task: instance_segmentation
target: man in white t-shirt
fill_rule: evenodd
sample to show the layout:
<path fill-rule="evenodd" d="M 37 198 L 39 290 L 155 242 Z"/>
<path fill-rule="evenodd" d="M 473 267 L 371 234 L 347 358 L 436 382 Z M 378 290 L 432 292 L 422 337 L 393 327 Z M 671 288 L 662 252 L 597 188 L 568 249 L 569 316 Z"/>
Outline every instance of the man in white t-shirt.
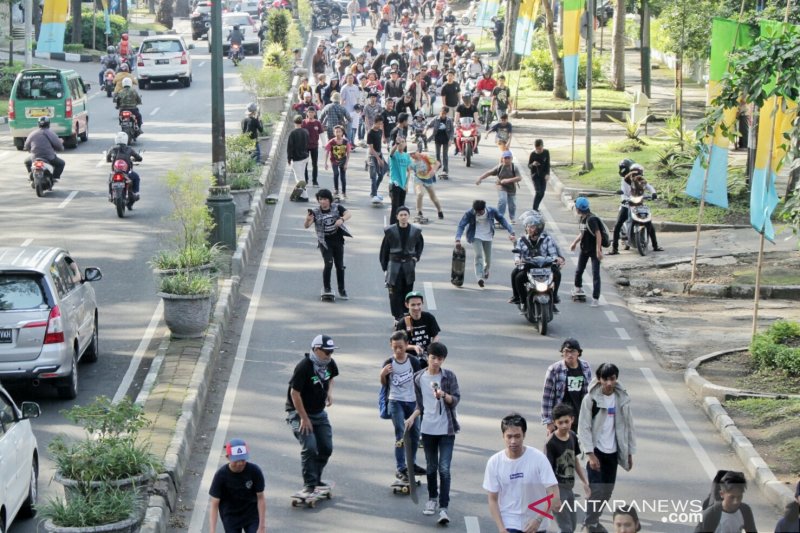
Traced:
<path fill-rule="evenodd" d="M 513 412 L 502 419 L 501 428 L 506 448 L 492 456 L 487 463 L 484 479 L 483 487 L 488 493 L 488 500 L 490 513 L 500 533 L 546 532 L 552 517 L 551 509 L 557 509 L 560 505 L 559 493 L 557 479 L 545 454 L 538 450 L 524 445 L 524 441 L 527 425 L 525 418 Z"/>

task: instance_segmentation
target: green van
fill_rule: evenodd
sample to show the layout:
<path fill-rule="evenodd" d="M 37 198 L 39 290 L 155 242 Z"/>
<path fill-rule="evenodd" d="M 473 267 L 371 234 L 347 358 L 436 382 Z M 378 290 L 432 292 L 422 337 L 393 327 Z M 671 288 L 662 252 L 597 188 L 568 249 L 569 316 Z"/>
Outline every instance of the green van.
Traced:
<path fill-rule="evenodd" d="M 11 91 L 8 110 L 9 127 L 16 149 L 22 150 L 27 135 L 38 127 L 37 122 L 40 117 L 46 116 L 51 119 L 51 129 L 64 140 L 65 147 L 76 148 L 79 137 L 82 142 L 88 140 L 88 98 L 89 84 L 85 84 L 78 73 L 73 70 L 63 70 L 51 68 L 33 68 L 21 71 L 17 76 Z"/>

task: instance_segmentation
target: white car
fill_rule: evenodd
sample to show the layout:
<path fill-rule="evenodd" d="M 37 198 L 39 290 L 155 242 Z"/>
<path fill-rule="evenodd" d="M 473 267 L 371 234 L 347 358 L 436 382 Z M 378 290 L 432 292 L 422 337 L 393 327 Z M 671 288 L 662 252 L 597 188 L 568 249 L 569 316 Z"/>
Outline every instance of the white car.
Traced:
<path fill-rule="evenodd" d="M 227 55 L 230 44 L 228 38 L 234 26 L 238 26 L 244 37 L 243 42 L 243 51 L 246 55 L 249 51 L 256 55 L 260 53 L 260 39 L 258 35 L 258 28 L 255 21 L 248 13 L 235 12 L 222 14 L 222 31 L 223 39 L 222 41 L 223 53 Z M 209 32 L 208 50 L 211 51 L 211 34 L 214 29 L 210 29 Z"/>
<path fill-rule="evenodd" d="M 192 61 L 189 51 L 195 47 L 191 44 L 186 45 L 182 37 L 177 35 L 162 35 L 143 38 L 136 57 L 135 75 L 139 86 L 142 90 L 147 89 L 152 82 L 164 82 L 172 80 L 176 80 L 182 83 L 184 87 L 189 87 L 192 81 Z"/>
<path fill-rule="evenodd" d="M 4 388 L 0 384 L 0 532 L 7 531 L 15 519 L 35 516 L 38 493 L 38 452 L 37 441 L 32 431 L 29 419 L 38 417 L 41 413 L 38 404 L 31 402 L 22 402 L 20 411 Z"/>

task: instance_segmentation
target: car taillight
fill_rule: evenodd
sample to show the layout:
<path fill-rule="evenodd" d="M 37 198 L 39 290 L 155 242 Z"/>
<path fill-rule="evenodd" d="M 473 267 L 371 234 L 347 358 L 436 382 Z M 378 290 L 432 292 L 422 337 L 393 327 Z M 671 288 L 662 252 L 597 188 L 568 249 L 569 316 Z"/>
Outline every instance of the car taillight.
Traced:
<path fill-rule="evenodd" d="M 64 343 L 64 333 L 60 310 L 58 306 L 54 306 L 51 310 L 48 319 L 44 340 L 44 344 Z"/>
<path fill-rule="evenodd" d="M 137 66 L 142 67 L 140 66 L 144 66 L 143 59 L 143 57 L 140 53 L 137 57 Z"/>
<path fill-rule="evenodd" d="M 72 118 L 72 113 L 73 112 L 72 105 L 72 100 L 70 99 L 66 99 L 65 106 L 65 118 Z"/>
<path fill-rule="evenodd" d="M 13 99 L 10 99 L 8 105 L 8 118 L 11 119 L 15 119 L 15 116 L 14 103 Z"/>
<path fill-rule="evenodd" d="M 112 178 L 112 181 L 117 182 L 121 182 L 125 181 L 125 177 L 124 174 L 120 173 L 115 173 Z"/>
<path fill-rule="evenodd" d="M 182 52 L 181 59 L 181 64 L 187 64 L 188 62 L 188 60 L 186 52 Z"/>

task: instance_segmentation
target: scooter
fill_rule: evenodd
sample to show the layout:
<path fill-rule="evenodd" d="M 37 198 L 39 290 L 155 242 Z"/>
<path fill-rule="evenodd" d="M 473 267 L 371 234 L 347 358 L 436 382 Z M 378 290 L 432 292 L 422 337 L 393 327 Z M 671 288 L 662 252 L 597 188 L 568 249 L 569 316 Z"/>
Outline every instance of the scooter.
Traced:
<path fill-rule="evenodd" d="M 519 307 L 529 322 L 536 325 L 538 332 L 546 336 L 549 322 L 553 321 L 554 313 L 554 282 L 551 259 L 544 257 L 538 256 L 531 259 L 528 263 L 532 267 L 527 272 L 527 279 L 525 285 L 526 292 L 524 296 L 524 301 Z M 519 253 L 519 249 L 513 249 L 513 253 Z"/>
<path fill-rule="evenodd" d="M 129 176 L 130 169 L 126 160 L 118 159 L 112 164 L 112 171 L 109 176 L 109 180 L 111 192 L 111 201 L 114 205 L 119 218 L 123 218 L 126 208 L 130 212 L 134 204 L 137 200 L 136 196 L 133 192 L 133 183 Z"/>
<path fill-rule="evenodd" d="M 31 181 L 31 186 L 35 191 L 37 197 L 43 197 L 46 192 L 52 190 L 54 184 L 53 175 L 54 167 L 44 160 L 37 158 L 32 162 L 31 169 L 31 173 L 29 177 Z"/>
<path fill-rule="evenodd" d="M 471 167 L 472 159 L 477 141 L 478 129 L 472 118 L 462 116 L 456 129 L 456 142 L 462 155 L 467 167 Z"/>
<path fill-rule="evenodd" d="M 478 103 L 479 116 L 484 126 L 488 128 L 492 122 L 493 115 L 492 110 L 492 95 L 491 91 L 483 90 L 479 98 Z"/>
<path fill-rule="evenodd" d="M 480 4 L 480 0 L 472 0 L 466 13 L 460 19 L 462 26 L 470 26 L 476 21 L 478 8 Z"/>
<path fill-rule="evenodd" d="M 118 120 L 122 131 L 128 135 L 128 143 L 129 145 L 135 142 L 138 137 L 141 133 L 138 122 L 132 111 L 123 109 L 119 111 Z"/>
<path fill-rule="evenodd" d="M 238 66 L 241 61 L 244 60 L 244 54 L 242 50 L 240 45 L 236 44 L 230 44 L 229 57 L 233 61 L 234 66 Z"/>
<path fill-rule="evenodd" d="M 115 85 L 114 83 L 115 73 L 113 69 L 107 69 L 104 74 L 103 90 L 105 90 L 107 97 L 111 98 L 112 96 Z"/>
<path fill-rule="evenodd" d="M 651 200 L 652 196 L 646 195 L 633 196 L 626 200 L 622 200 L 622 205 L 628 207 L 628 218 L 623 224 L 621 234 L 621 239 L 627 241 L 626 246 L 636 248 L 641 256 L 645 256 L 648 252 L 649 236 L 647 224 L 651 223 L 652 219 L 649 207 L 643 204 L 645 199 Z"/>

